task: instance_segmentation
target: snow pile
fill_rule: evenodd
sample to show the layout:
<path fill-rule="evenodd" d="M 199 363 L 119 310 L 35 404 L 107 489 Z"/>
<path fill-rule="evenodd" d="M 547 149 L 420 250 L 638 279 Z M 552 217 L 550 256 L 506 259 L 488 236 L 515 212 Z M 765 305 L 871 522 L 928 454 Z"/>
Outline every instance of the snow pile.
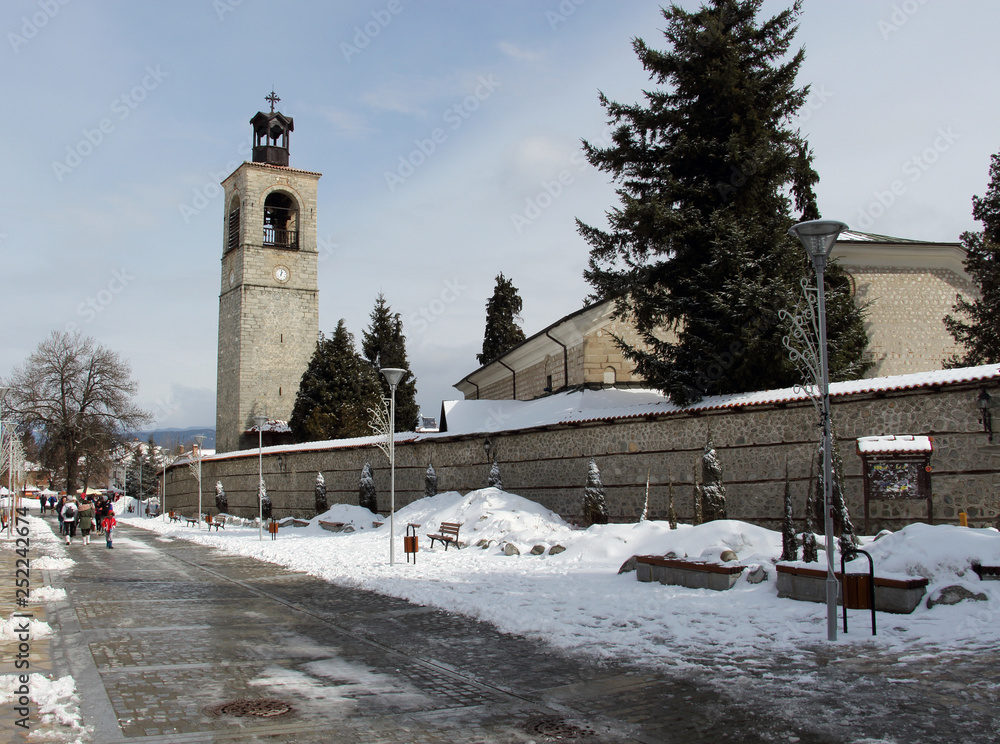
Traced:
<path fill-rule="evenodd" d="M 75 565 L 76 562 L 70 558 L 46 555 L 32 561 L 30 566 L 34 569 L 43 570 L 60 570 L 67 569 Z"/>
<path fill-rule="evenodd" d="M 9 618 L 0 622 L 0 640 L 21 640 L 20 635 L 25 631 L 21 630 L 27 625 L 27 631 L 29 639 L 36 639 L 50 636 L 52 632 L 50 626 L 46 622 L 14 613 Z"/>
<path fill-rule="evenodd" d="M 64 589 L 47 586 L 40 586 L 42 587 L 32 588 L 30 592 L 29 601 L 36 602 L 58 601 L 66 598 L 66 592 Z"/>
<path fill-rule="evenodd" d="M 67 675 L 55 681 L 37 673 L 33 673 L 28 676 L 29 697 L 37 706 L 40 720 L 31 722 L 34 730 L 31 738 L 35 741 L 54 741 L 78 743 L 89 739 L 90 728 L 83 725 L 79 707 L 80 701 L 76 693 L 74 679 Z M 0 675 L 0 703 L 7 711 L 17 698 L 16 690 L 22 687 L 17 675 Z"/>
<path fill-rule="evenodd" d="M 343 586 L 362 588 L 486 620 L 506 632 L 543 639 L 556 646 L 601 656 L 675 668 L 697 666 L 700 659 L 740 664 L 763 653 L 796 653 L 806 644 L 826 644 L 825 605 L 777 598 L 774 565 L 781 553 L 781 533 L 736 520 L 722 520 L 670 530 L 668 522 L 650 521 L 575 529 L 543 506 L 495 487 L 467 493 L 447 492 L 415 501 L 395 513 L 395 564 L 390 566 L 389 521 L 374 529 L 370 524 L 382 518 L 356 506 L 335 505 L 305 528 L 280 530 L 277 540 L 259 540 L 257 527 L 232 527 L 224 531 L 193 530 L 159 520 L 121 519 L 125 523 L 152 530 L 165 537 L 196 541 L 227 552 L 281 564 Z M 926 576 L 932 583 L 927 591 L 960 582 L 987 600 L 928 608 L 923 602 L 912 615 L 892 615 L 874 639 L 861 631 L 842 636 L 841 643 L 876 644 L 897 650 L 946 645 L 969 652 L 1000 645 L 1000 624 L 988 621 L 1000 606 L 1000 581 L 981 581 L 968 569 L 973 561 L 1000 565 L 1000 534 L 993 530 L 917 524 L 864 545 L 875 557 L 878 575 Z M 695 560 L 720 561 L 723 550 L 734 550 L 741 565 L 763 565 L 769 580 L 753 585 L 743 578 L 728 592 L 638 582 L 634 573 L 617 573 L 631 555 L 674 555 Z M 426 535 L 437 532 L 442 522 L 459 522 L 462 550 L 431 548 Z M 415 562 L 405 561 L 401 539 L 409 524 L 417 525 L 420 549 Z M 358 531 L 333 533 L 320 529 L 318 519 L 354 525 Z M 505 543 L 516 545 L 521 555 L 505 555 Z M 547 548 L 542 555 L 529 554 L 536 544 Z M 565 549 L 552 555 L 548 549 L 557 544 Z"/>

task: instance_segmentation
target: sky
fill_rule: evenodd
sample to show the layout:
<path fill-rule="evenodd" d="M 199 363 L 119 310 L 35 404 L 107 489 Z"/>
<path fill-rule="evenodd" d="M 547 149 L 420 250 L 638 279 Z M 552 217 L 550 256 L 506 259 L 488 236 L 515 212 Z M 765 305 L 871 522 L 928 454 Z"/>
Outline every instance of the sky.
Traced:
<path fill-rule="evenodd" d="M 124 0 L 7 0 L 0 9 L 0 45 L 7 115 L 6 177 L 0 180 L 0 290 L 6 300 L 0 354 L 0 378 L 25 359 L 53 331 L 80 331 L 131 362 L 140 405 L 154 413 L 153 428 L 214 425 L 223 204 L 219 182 L 248 157 L 252 118 L 273 88 L 281 100 L 277 108 L 294 119 L 289 165 L 321 173 L 318 205 L 320 329 L 329 335 L 342 317 L 359 342 L 379 292 L 402 318 L 422 413 L 437 416 L 441 400 L 462 397 L 452 386 L 478 366 L 487 302 L 499 272 L 512 279 L 524 302 L 521 325 L 528 336 L 581 307 L 589 291 L 583 276 L 589 248 L 576 232 L 575 218 L 600 226 L 616 201 L 613 183 L 581 158 L 580 140 L 603 143 L 610 132 L 597 94 L 622 102 L 638 101 L 649 82 L 630 45 L 634 37 L 664 48 L 659 4 L 642 0 L 342 1 L 179 0 L 137 3 Z M 971 198 L 986 191 L 990 156 L 1000 149 L 1000 100 L 976 84 L 1000 78 L 994 37 L 1000 6 L 987 0 L 805 0 L 796 42 L 807 50 L 799 81 L 813 91 L 798 120 L 815 153 L 820 212 L 860 230 L 922 240 L 957 241 L 963 231 L 980 227 L 971 218 Z M 786 3 L 767 1 L 763 12 L 778 13 Z"/>

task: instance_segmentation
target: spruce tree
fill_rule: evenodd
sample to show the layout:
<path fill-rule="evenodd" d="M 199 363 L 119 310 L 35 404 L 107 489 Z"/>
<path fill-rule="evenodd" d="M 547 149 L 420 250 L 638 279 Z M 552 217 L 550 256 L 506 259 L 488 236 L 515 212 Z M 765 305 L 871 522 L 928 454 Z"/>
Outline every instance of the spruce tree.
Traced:
<path fill-rule="evenodd" d="M 321 472 L 317 472 L 314 488 L 315 504 L 315 508 L 317 515 L 321 514 L 327 511 L 329 507 L 327 500 L 327 490 L 324 477 Z"/>
<path fill-rule="evenodd" d="M 332 338 L 320 337 L 315 351 L 301 382 L 289 423 L 294 436 L 298 442 L 365 436 L 370 434 L 368 409 L 381 405 L 381 390 L 376 373 L 370 364 L 361 358 L 355 348 L 353 335 L 347 331 L 345 323 L 341 318 Z"/>
<path fill-rule="evenodd" d="M 678 527 L 678 518 L 675 507 L 672 477 L 668 471 L 668 523 L 671 530 L 676 530 Z"/>
<path fill-rule="evenodd" d="M 796 561 L 798 556 L 798 543 L 794 527 L 792 503 L 787 457 L 785 463 L 785 474 L 783 500 L 784 510 L 782 528 L 782 561 Z"/>
<path fill-rule="evenodd" d="M 967 253 L 963 264 L 980 294 L 980 299 L 967 299 L 958 294 L 953 310 L 965 317 L 947 316 L 944 322 L 958 344 L 964 348 L 964 353 L 950 358 L 945 366 L 952 367 L 1000 363 L 1000 252 L 1000 153 L 991 156 L 990 181 L 985 197 L 973 197 L 973 216 L 985 228 L 980 232 L 964 232 L 960 239 Z"/>
<path fill-rule="evenodd" d="M 659 52 L 636 38 L 633 48 L 658 89 L 646 92 L 645 103 L 623 104 L 599 97 L 615 130 L 610 147 L 583 144 L 589 162 L 616 180 L 621 204 L 608 212 L 608 231 L 578 222 L 578 230 L 591 247 L 586 279 L 592 284 L 592 301 L 614 299 L 617 317 L 633 322 L 641 343 L 617 342 L 645 381 L 683 405 L 707 395 L 790 386 L 800 381 L 781 343 L 787 329 L 778 312 L 795 307 L 800 295 L 799 281 L 809 271 L 805 252 L 786 232 L 795 221 L 819 217 L 812 186 L 818 181 L 807 142 L 789 121 L 808 99 L 808 87 L 796 87 L 795 78 L 805 56 L 801 48 L 789 56 L 801 3 L 758 23 L 762 0 L 712 0 L 693 13 L 673 5 L 663 11 L 670 48 Z M 862 315 L 847 293 L 843 271 L 832 265 L 828 272 L 828 322 L 832 379 L 859 376 L 865 368 L 860 359 L 867 343 Z"/>
<path fill-rule="evenodd" d="M 501 273 L 497 275 L 495 289 L 486 306 L 486 323 L 482 351 L 476 358 L 481 365 L 489 364 L 525 340 L 525 335 L 519 324 L 519 318 L 523 303 L 518 293 L 518 289 Z"/>
<path fill-rule="evenodd" d="M 376 372 L 383 368 L 396 368 L 407 370 L 396 387 L 395 397 L 396 403 L 395 432 L 415 430 L 419 411 L 416 399 L 416 389 L 415 378 L 409 367 L 406 350 L 401 317 L 399 313 L 393 314 L 382 293 L 379 293 L 370 317 L 370 326 L 363 332 L 362 343 L 362 353 Z M 390 397 L 390 388 L 384 377 L 378 374 L 384 398 Z"/>
<path fill-rule="evenodd" d="M 228 498 L 225 492 L 221 480 L 218 480 L 215 486 L 215 501 L 218 513 L 223 514 L 228 514 Z"/>
<path fill-rule="evenodd" d="M 587 482 L 584 489 L 583 506 L 583 522 L 588 526 L 595 524 L 607 524 L 609 518 L 603 483 L 599 469 L 594 458 L 589 461 Z"/>
<path fill-rule="evenodd" d="M 503 491 L 502 478 L 500 468 L 495 456 L 494 455 L 488 478 L 488 487 L 493 487 Z"/>
<path fill-rule="evenodd" d="M 803 552 L 803 561 L 809 563 L 818 561 L 818 547 L 815 533 L 817 524 L 816 493 L 812 486 L 815 473 L 815 461 L 810 459 L 810 474 L 805 507 L 805 525 L 802 538 Z M 822 503 L 822 495 L 819 502 Z"/>
<path fill-rule="evenodd" d="M 363 467 L 359 483 L 359 506 L 366 508 L 373 513 L 378 514 L 378 507 L 376 490 L 372 470 L 370 464 L 367 461 Z"/>
<path fill-rule="evenodd" d="M 427 498 L 435 496 L 437 494 L 438 480 L 436 473 L 431 463 L 429 463 L 425 476 L 425 485 L 424 496 Z"/>
<path fill-rule="evenodd" d="M 262 518 L 266 521 L 272 519 L 273 507 L 272 502 L 268 495 L 265 480 L 261 477 L 259 481 L 258 496 L 260 503 L 260 510 Z"/>
<path fill-rule="evenodd" d="M 723 470 L 716 451 L 710 439 L 705 444 L 702 456 L 702 485 L 700 489 L 700 495 L 702 511 L 702 521 L 708 522 L 727 518 L 726 505 L 726 491 L 723 481 Z"/>

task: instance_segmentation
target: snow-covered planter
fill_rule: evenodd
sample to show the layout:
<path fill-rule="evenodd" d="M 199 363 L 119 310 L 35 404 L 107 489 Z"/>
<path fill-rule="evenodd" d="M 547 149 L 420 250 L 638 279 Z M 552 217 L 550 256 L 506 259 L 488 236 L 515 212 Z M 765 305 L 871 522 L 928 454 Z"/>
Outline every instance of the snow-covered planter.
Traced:
<path fill-rule="evenodd" d="M 889 578 L 876 575 L 874 580 L 875 584 L 875 610 L 900 614 L 911 614 L 920 603 L 926 592 L 928 580 L 922 577 L 902 578 Z M 793 565 L 777 563 L 777 591 L 779 597 L 807 601 L 826 603 L 826 569 L 807 568 L 800 565 Z M 838 580 L 838 604 L 842 604 L 843 590 L 842 575 L 838 572 L 836 576 Z"/>
<path fill-rule="evenodd" d="M 719 591 L 728 590 L 734 586 L 745 568 L 742 564 L 725 564 L 678 558 L 669 558 L 648 556 L 636 556 L 636 572 L 638 580 L 642 582 L 657 581 L 662 584 L 676 585 L 691 588 L 703 588 Z"/>

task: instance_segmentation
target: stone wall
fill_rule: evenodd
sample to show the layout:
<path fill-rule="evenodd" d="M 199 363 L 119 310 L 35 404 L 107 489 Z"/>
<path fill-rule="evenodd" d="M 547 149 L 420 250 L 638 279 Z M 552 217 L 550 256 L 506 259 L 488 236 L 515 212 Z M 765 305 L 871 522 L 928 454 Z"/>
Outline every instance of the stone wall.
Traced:
<path fill-rule="evenodd" d="M 710 435 L 724 470 L 729 516 L 773 527 L 780 525 L 786 461 L 797 519 L 801 523 L 807 491 L 816 475 L 814 462 L 819 436 L 816 412 L 807 401 L 784 404 L 670 414 L 649 420 L 624 420 L 567 427 L 489 433 L 506 489 L 538 502 L 573 521 L 579 517 L 589 458 L 594 457 L 600 468 L 613 521 L 635 521 L 643 511 L 647 473 L 650 480 L 648 518 L 665 519 L 671 491 L 681 521 L 692 520 L 694 477 L 700 477 L 700 455 Z M 967 383 L 932 388 L 834 397 L 835 432 L 845 463 L 845 485 L 850 511 L 859 530 L 864 524 L 861 461 L 855 446 L 856 437 L 886 434 L 916 434 L 934 436 L 932 486 L 936 521 L 958 523 L 957 512 L 967 511 L 971 525 L 995 524 L 1000 514 L 1000 446 L 987 446 L 975 403 L 981 384 Z M 381 512 L 389 509 L 389 467 L 383 454 L 371 445 L 297 451 L 265 450 L 263 469 L 276 516 L 313 517 L 315 475 L 322 470 L 327 484 L 329 503 L 357 503 L 359 473 L 366 460 L 373 465 Z M 485 435 L 428 435 L 396 446 L 396 508 L 422 497 L 427 463 L 434 463 L 440 490 L 468 491 L 486 486 L 489 467 L 483 447 Z M 228 494 L 231 514 L 256 515 L 257 452 L 248 451 L 206 458 L 204 464 L 203 511 L 214 511 L 214 484 L 220 478 Z M 926 517 L 926 503 L 918 502 L 874 502 L 869 530 L 892 529 Z M 194 513 L 198 489 L 186 466 L 178 465 L 169 470 L 165 508 Z"/>

